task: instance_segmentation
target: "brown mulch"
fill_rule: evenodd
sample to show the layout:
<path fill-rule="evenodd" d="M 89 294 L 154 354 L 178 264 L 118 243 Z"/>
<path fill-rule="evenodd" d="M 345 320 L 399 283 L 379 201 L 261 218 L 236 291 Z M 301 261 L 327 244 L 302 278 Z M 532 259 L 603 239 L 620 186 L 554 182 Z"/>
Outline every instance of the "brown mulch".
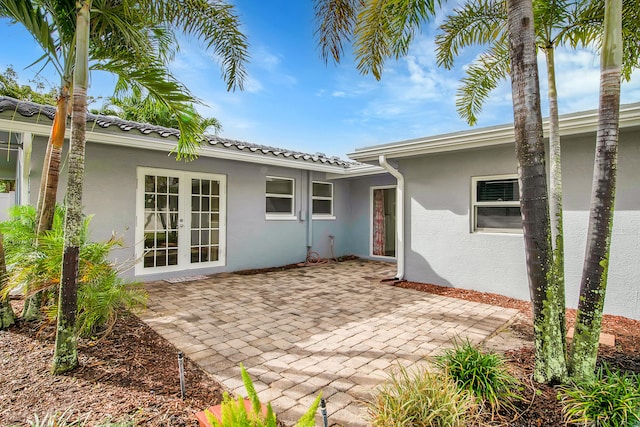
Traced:
<path fill-rule="evenodd" d="M 82 340 L 79 344 L 80 367 L 68 374 L 55 376 L 49 374 L 53 352 L 53 328 L 25 322 L 0 333 L 0 426 L 24 426 L 37 415 L 40 420 L 49 415 L 64 413 L 68 420 L 82 419 L 88 427 L 109 421 L 135 421 L 136 425 L 155 426 L 196 426 L 195 413 L 209 406 L 220 403 L 223 387 L 185 356 L 185 400 L 180 399 L 177 349 L 134 315 L 126 315 L 118 320 L 111 335 L 98 343 Z"/>
<path fill-rule="evenodd" d="M 0 426 L 26 426 L 36 413 L 40 419 L 49 414 L 64 412 L 69 419 L 82 419 L 89 427 L 108 421 L 134 420 L 136 425 L 155 426 L 196 426 L 195 412 L 220 402 L 223 387 L 185 357 L 186 387 L 186 398 L 181 400 L 178 374 L 177 349 L 135 316 L 129 315 L 118 320 L 113 332 L 107 339 L 98 342 L 80 341 L 80 367 L 67 375 L 51 376 L 49 372 L 53 351 L 53 329 L 29 323 L 21 323 L 0 334 Z M 506 357 L 511 367 L 527 386 L 524 392 L 529 400 L 520 404 L 516 415 L 491 424 L 519 427 L 559 426 L 564 424 L 556 390 L 550 386 L 532 383 L 533 352 L 530 346 L 508 351 Z M 640 372 L 640 322 L 616 316 L 605 316 L 602 331 L 616 335 L 616 347 L 601 347 L 600 360 L 629 371 Z M 526 319 L 510 326 L 519 336 L 531 339 L 530 303 L 492 294 L 411 282 L 400 282 L 397 286 L 520 310 Z M 568 310 L 568 323 L 572 324 L 576 311 Z"/>

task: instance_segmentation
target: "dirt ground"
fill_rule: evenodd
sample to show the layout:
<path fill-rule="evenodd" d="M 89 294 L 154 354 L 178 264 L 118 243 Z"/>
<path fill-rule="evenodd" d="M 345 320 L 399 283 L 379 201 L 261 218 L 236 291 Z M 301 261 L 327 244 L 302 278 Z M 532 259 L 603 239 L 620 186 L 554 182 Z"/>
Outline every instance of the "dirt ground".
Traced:
<path fill-rule="evenodd" d="M 178 350 L 162 338 L 136 317 L 130 314 L 119 319 L 111 335 L 100 342 L 80 341 L 80 367 L 69 374 L 54 377 L 48 373 L 53 352 L 53 328 L 30 323 L 21 323 L 7 331 L 0 331 L 0 426 L 24 426 L 37 415 L 41 420 L 46 414 L 64 413 L 70 419 L 81 419 L 91 426 L 109 421 L 134 420 L 135 425 L 152 426 L 197 426 L 194 413 L 221 401 L 223 387 L 189 360 L 185 358 L 186 384 L 186 399 L 180 399 L 177 356 Z M 530 344 L 521 348 L 508 351 L 506 357 L 514 372 L 528 385 L 525 390 L 528 400 L 520 405 L 518 414 L 510 414 L 493 425 L 526 426 L 557 426 L 563 424 L 561 409 L 556 397 L 556 391 L 551 387 L 533 383 L 531 379 L 533 356 Z M 613 316 L 605 316 L 602 331 L 616 335 L 616 347 L 601 347 L 600 358 L 621 369 L 640 372 L 640 322 Z M 398 286 L 517 309 L 523 313 L 520 321 L 510 325 L 511 332 L 525 342 L 531 342 L 530 303 L 496 295 L 415 283 L 402 282 Z M 576 312 L 568 311 L 568 325 L 573 323 Z M 20 302 L 14 301 L 18 313 Z"/>

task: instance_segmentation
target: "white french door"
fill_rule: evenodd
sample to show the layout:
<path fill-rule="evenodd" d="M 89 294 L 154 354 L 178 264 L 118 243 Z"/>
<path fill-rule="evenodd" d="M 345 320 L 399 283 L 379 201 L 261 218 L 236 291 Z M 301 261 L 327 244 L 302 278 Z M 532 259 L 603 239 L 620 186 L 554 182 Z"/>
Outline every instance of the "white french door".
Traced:
<path fill-rule="evenodd" d="M 203 267 L 225 265 L 226 179 L 224 175 L 209 174 L 139 167 L 137 171 L 136 232 L 136 274 L 144 274 L 184 270 Z"/>

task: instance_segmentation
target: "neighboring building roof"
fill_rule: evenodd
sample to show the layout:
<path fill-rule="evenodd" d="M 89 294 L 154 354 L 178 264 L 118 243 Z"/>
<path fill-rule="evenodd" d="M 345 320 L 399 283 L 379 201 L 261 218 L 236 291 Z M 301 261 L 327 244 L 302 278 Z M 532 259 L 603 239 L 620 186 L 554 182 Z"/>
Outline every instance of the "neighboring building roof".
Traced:
<path fill-rule="evenodd" d="M 362 162 L 377 162 L 380 155 L 384 155 L 388 158 L 402 158 L 435 153 L 487 147 L 505 144 L 513 144 L 515 140 L 513 123 L 468 130 L 457 132 L 402 141 L 380 145 L 359 148 L 347 155 L 352 159 Z M 591 110 L 583 112 L 573 113 L 560 116 L 559 121 L 561 135 L 574 135 L 596 131 L 598 123 L 598 110 Z M 621 129 L 640 125 L 640 103 L 621 105 L 619 125 Z M 544 134 L 548 136 L 548 119 L 544 119 Z"/>
<path fill-rule="evenodd" d="M 352 168 L 361 169 L 357 162 L 343 160 L 335 156 L 331 157 L 321 153 L 310 154 L 290 150 L 244 142 L 211 135 L 204 135 L 210 147 L 204 147 L 200 150 L 199 155 L 211 154 L 213 158 L 222 151 L 240 151 L 245 155 L 240 157 L 234 155 L 228 156 L 222 155 L 218 157 L 257 162 L 264 162 L 264 156 L 278 158 L 287 162 L 278 162 L 279 165 L 292 167 L 291 161 L 295 161 L 301 169 L 324 170 L 303 165 L 299 162 L 311 163 L 331 167 L 329 171 L 335 173 L 337 168 L 346 169 Z M 178 138 L 180 134 L 179 130 L 148 124 L 124 120 L 118 117 L 98 115 L 88 113 L 87 121 L 103 128 L 115 127 L 123 131 L 128 132 L 135 130 L 139 131 L 142 135 L 157 136 L 164 138 Z M 8 97 L 0 96 L 0 112 L 9 111 L 14 111 L 25 117 L 44 116 L 53 121 L 55 114 L 55 107 L 42 105 L 27 101 L 19 100 Z M 112 143 L 102 138 L 97 138 L 95 132 L 91 132 L 93 137 L 86 138 L 97 142 Z M 251 153 L 263 156 L 261 160 L 250 157 Z M 159 145 L 159 149 L 166 149 L 166 145 Z M 153 148 L 147 143 L 142 148 Z M 213 153 L 205 153 L 210 150 L 213 149 Z M 175 140 L 170 144 L 175 145 Z"/>

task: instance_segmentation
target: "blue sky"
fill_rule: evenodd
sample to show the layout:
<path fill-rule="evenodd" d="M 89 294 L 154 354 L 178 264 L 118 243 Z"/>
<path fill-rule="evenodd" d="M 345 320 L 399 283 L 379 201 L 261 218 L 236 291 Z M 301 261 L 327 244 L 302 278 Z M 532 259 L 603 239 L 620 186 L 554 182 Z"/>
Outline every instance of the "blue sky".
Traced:
<path fill-rule="evenodd" d="M 251 61 L 248 67 L 249 76 L 244 91 L 227 92 L 214 57 L 195 41 L 184 39 L 171 69 L 206 105 L 197 108 L 203 115 L 216 117 L 223 123 L 222 137 L 313 153 L 320 152 L 345 158 L 347 153 L 361 147 L 468 129 L 468 125 L 458 117 L 455 108 L 455 92 L 466 65 L 481 51 L 474 48 L 463 52 L 454 71 L 436 67 L 434 51 L 434 38 L 443 13 L 424 26 L 422 34 L 415 40 L 407 57 L 387 63 L 381 81 L 359 74 L 349 51 L 340 65 L 326 64 L 320 57 L 314 33 L 315 24 L 312 0 L 231 0 L 237 9 L 250 44 Z M 556 57 L 560 112 L 565 113 L 598 108 L 599 58 L 594 52 L 559 50 Z M 21 28 L 3 19 L 0 23 L 0 39 L 5 40 L 0 66 L 2 70 L 11 63 L 24 82 L 34 76 L 38 68 L 23 69 L 40 56 L 40 51 Z M 506 123 L 512 120 L 510 85 L 506 81 L 492 95 L 479 119 L 478 127 Z M 93 75 L 89 91 L 92 96 L 109 96 L 113 90 L 114 78 L 108 75 Z M 622 85 L 622 103 L 640 102 L 640 74 L 636 73 L 631 83 Z M 544 72 L 540 77 L 543 96 L 543 115 L 547 116 L 544 98 L 546 87 Z M 57 81 L 49 69 L 41 74 L 54 85 Z"/>

